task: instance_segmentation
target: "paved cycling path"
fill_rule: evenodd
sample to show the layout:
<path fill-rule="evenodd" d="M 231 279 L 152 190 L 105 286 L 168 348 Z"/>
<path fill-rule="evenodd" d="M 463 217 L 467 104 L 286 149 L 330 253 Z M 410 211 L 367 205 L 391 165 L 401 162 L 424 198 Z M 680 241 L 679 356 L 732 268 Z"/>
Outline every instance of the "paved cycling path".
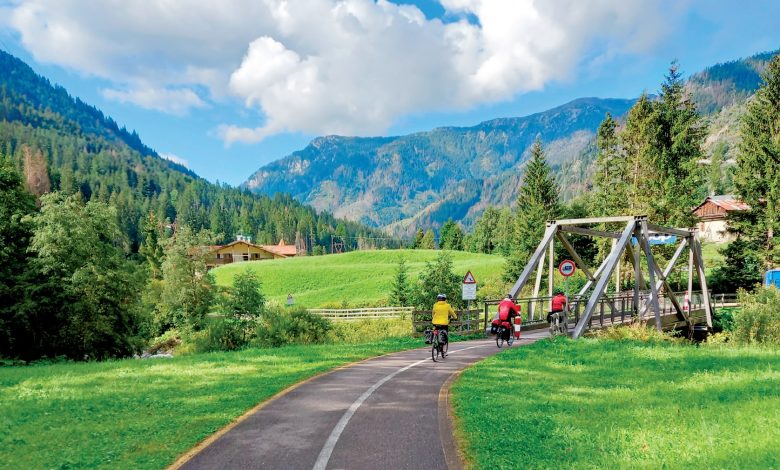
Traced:
<path fill-rule="evenodd" d="M 450 344 L 448 356 L 445 361 L 433 363 L 429 349 L 417 349 L 371 359 L 318 377 L 273 400 L 196 454 L 181 467 L 188 469 L 346 469 L 391 469 L 418 468 L 441 469 L 459 466 L 451 436 L 446 406 L 440 406 L 439 397 L 443 384 L 455 373 L 472 363 L 498 352 L 495 341 L 477 340 Z M 523 332 L 523 338 L 512 347 L 532 342 L 548 335 L 546 330 Z"/>

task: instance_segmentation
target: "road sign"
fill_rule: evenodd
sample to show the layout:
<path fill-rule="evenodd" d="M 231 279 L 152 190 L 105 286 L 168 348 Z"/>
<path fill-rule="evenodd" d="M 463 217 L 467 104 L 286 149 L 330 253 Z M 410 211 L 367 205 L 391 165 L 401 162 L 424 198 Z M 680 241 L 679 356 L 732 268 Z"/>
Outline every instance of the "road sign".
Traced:
<path fill-rule="evenodd" d="M 462 284 L 462 300 L 476 300 L 477 284 Z"/>
<path fill-rule="evenodd" d="M 567 277 L 573 275 L 576 270 L 576 264 L 571 260 L 565 260 L 559 264 L 559 271 L 562 276 Z"/>
<path fill-rule="evenodd" d="M 471 271 L 468 271 L 463 280 L 462 289 L 462 300 L 476 300 L 477 283 Z"/>
<path fill-rule="evenodd" d="M 677 238 L 675 235 L 653 234 L 647 237 L 650 246 L 656 245 L 673 244 L 677 242 Z M 637 242 L 636 237 L 632 237 L 632 244 L 636 246 Z"/>

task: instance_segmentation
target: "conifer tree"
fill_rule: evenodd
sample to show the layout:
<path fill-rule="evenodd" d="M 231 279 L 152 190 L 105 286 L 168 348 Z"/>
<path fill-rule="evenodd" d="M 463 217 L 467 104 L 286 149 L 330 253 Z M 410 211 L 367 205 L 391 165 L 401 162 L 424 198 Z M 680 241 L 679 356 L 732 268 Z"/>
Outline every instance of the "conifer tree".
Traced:
<path fill-rule="evenodd" d="M 739 146 L 734 182 L 739 196 L 752 208 L 746 213 L 731 221 L 731 227 L 742 233 L 758 254 L 760 259 L 766 267 L 775 267 L 780 261 L 780 245 L 776 240 L 776 234 L 780 225 L 780 56 L 775 56 L 770 62 L 763 76 L 764 81 L 753 100 L 749 103 L 740 128 L 742 140 Z"/>
<path fill-rule="evenodd" d="M 558 199 L 558 189 L 545 158 L 540 139 L 537 138 L 531 149 L 531 154 L 517 199 L 517 212 L 513 247 L 507 260 L 503 275 L 506 281 L 512 281 L 517 278 L 543 236 L 547 220 L 554 218 L 560 211 Z"/>
<path fill-rule="evenodd" d="M 391 285 L 389 301 L 392 306 L 409 306 L 411 301 L 411 287 L 408 276 L 408 268 L 404 257 L 400 257 L 398 263 L 392 285 Z"/>
<path fill-rule="evenodd" d="M 627 161 L 621 153 L 617 131 L 617 123 L 609 112 L 607 113 L 597 132 L 597 144 L 598 152 L 596 160 L 596 168 L 594 178 L 594 213 L 603 216 L 623 215 L 627 209 L 628 193 L 627 175 L 628 177 Z"/>
<path fill-rule="evenodd" d="M 436 242 L 435 238 L 435 234 L 433 230 L 429 229 L 421 240 L 419 247 L 421 249 L 436 249 L 435 242 Z"/>

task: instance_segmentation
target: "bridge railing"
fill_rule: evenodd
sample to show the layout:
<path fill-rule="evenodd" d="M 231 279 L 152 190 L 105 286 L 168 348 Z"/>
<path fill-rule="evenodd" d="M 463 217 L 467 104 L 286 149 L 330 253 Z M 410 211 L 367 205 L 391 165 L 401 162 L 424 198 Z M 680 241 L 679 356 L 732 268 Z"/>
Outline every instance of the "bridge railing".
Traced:
<path fill-rule="evenodd" d="M 450 322 L 449 329 L 450 333 L 467 335 L 465 334 L 481 333 L 482 315 L 482 311 L 478 309 L 471 309 L 469 310 L 459 310 L 455 311 L 458 319 Z M 412 334 L 415 336 L 421 336 L 425 330 L 431 326 L 432 314 L 432 310 L 417 310 L 412 312 Z"/>

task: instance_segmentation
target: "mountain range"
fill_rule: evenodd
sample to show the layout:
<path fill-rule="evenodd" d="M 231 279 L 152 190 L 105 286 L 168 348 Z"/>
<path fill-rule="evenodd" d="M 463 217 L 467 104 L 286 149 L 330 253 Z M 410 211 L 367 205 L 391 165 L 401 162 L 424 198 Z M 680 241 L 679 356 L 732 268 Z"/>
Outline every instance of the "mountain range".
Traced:
<path fill-rule="evenodd" d="M 406 235 L 420 227 L 437 227 L 450 217 L 468 226 L 489 205 L 509 205 L 514 201 L 531 145 L 537 137 L 542 141 L 548 161 L 557 172 L 564 200 L 588 189 L 595 152 L 595 132 L 608 111 L 618 119 L 624 116 L 636 99 L 581 98 L 549 110 L 528 116 L 493 119 L 470 127 L 444 127 L 403 136 L 370 138 L 334 136 L 318 137 L 303 149 L 262 167 L 249 177 L 243 186 L 261 194 L 288 193 L 300 201 L 321 210 L 328 210 L 341 217 Z M 704 150 L 711 154 L 720 144 L 725 144 L 727 157 L 732 157 L 736 147 L 738 121 L 745 103 L 761 83 L 760 74 L 767 61 L 778 52 L 767 52 L 747 58 L 713 66 L 691 76 L 686 83 L 687 92 L 712 124 Z"/>

